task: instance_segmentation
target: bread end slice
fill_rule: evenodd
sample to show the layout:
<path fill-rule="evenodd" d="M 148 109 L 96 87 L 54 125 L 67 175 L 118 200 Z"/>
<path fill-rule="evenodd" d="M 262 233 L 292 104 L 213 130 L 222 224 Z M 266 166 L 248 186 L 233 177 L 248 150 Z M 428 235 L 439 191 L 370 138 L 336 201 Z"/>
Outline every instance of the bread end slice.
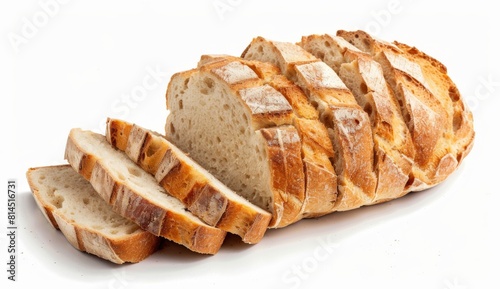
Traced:
<path fill-rule="evenodd" d="M 81 251 L 89 253 L 118 264 L 128 262 L 135 263 L 141 261 L 156 251 L 159 246 L 161 239 L 141 229 L 134 223 L 115 213 L 111 208 L 95 191 L 90 184 L 69 165 L 61 165 L 59 166 L 36 167 L 28 169 L 26 176 L 36 202 L 42 212 L 53 227 L 60 230 L 72 246 Z"/>

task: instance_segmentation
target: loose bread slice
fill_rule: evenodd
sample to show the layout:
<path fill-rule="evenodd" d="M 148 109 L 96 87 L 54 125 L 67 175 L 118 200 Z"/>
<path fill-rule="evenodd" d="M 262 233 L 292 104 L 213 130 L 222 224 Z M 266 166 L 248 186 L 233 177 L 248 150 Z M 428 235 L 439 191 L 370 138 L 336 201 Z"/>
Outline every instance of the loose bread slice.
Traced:
<path fill-rule="evenodd" d="M 67 142 L 65 156 L 71 166 L 89 181 L 100 196 L 119 214 L 138 224 L 142 229 L 180 244 L 195 252 L 206 254 L 214 254 L 218 252 L 227 232 L 208 225 L 192 214 L 187 209 L 181 202 L 167 193 L 152 176 L 138 166 L 122 152 L 113 148 L 107 141 L 104 135 L 76 128 L 70 131 Z"/>
<path fill-rule="evenodd" d="M 426 189 L 439 183 L 455 170 L 460 162 L 468 153 L 472 146 L 474 135 L 472 115 L 464 103 L 458 90 L 448 76 L 445 67 L 439 62 L 416 49 L 400 43 L 394 44 L 379 40 L 374 38 L 364 31 L 356 31 L 350 32 L 341 30 L 336 33 L 361 50 L 371 54 L 382 66 L 385 78 L 391 86 L 402 108 L 403 115 L 412 135 L 416 150 L 415 161 L 416 166 L 413 167 L 413 176 L 406 191 L 416 191 Z"/>
<path fill-rule="evenodd" d="M 375 167 L 378 181 L 374 203 L 378 203 L 399 197 L 405 190 L 411 173 L 415 151 L 410 133 L 402 116 L 401 110 L 392 90 L 385 80 L 381 66 L 368 54 L 361 51 L 340 37 L 327 34 L 323 35 L 312 35 L 302 38 L 300 45 L 306 50 L 322 60 L 336 71 L 345 84 L 353 93 L 359 105 L 369 114 L 373 131 L 375 160 Z"/>
<path fill-rule="evenodd" d="M 253 70 L 237 61 L 211 63 L 189 71 L 178 73 L 172 76 L 166 94 L 167 108 L 170 112 L 166 122 L 166 138 L 188 154 L 197 162 L 233 190 L 248 200 L 272 214 L 272 219 L 269 226 L 273 228 L 284 227 L 301 219 L 300 212 L 305 198 L 304 189 L 304 178 L 300 139 L 297 131 L 293 126 L 293 110 L 283 95 L 270 86 L 264 84 Z"/>
<path fill-rule="evenodd" d="M 303 218 L 309 218 L 318 217 L 332 212 L 337 198 L 337 177 L 330 160 L 333 156 L 333 147 L 326 128 L 319 119 L 319 115 L 316 109 L 309 104 L 307 97 L 300 88 L 281 74 L 279 68 L 267 62 L 253 61 L 245 60 L 241 58 L 227 55 L 203 55 L 199 62 L 199 66 L 220 61 L 237 61 L 251 68 L 266 84 L 271 86 L 282 94 L 287 100 L 293 109 L 294 113 L 293 124 L 297 130 L 301 140 L 302 154 L 304 167 L 305 185 L 305 197 L 301 212 Z"/>
<path fill-rule="evenodd" d="M 121 149 L 130 158 L 142 168 L 152 175 L 168 193 L 183 202 L 190 211 L 208 224 L 240 236 L 244 242 L 254 244 L 260 241 L 266 231 L 271 218 L 271 214 L 238 195 L 223 184 L 161 135 L 138 125 L 121 120 L 108 118 L 106 136 L 109 143 L 118 148 L 121 143 L 127 143 L 126 147 Z"/>
<path fill-rule="evenodd" d="M 348 210 L 357 208 L 363 205 L 370 204 L 374 198 L 377 179 L 373 167 L 373 143 L 372 132 L 369 117 L 357 103 L 353 95 L 332 69 L 299 46 L 292 43 L 272 41 L 258 37 L 253 40 L 242 54 L 242 58 L 269 62 L 280 67 L 282 73 L 297 84 L 306 93 L 310 103 L 319 111 L 320 118 L 327 128 L 334 148 L 335 155 L 333 160 L 335 171 L 338 176 L 338 198 L 334 210 Z"/>
<path fill-rule="evenodd" d="M 77 173 L 68 165 L 37 167 L 28 169 L 26 176 L 36 202 L 45 217 L 53 227 L 60 230 L 72 246 L 81 251 L 89 253 L 117 264 L 128 262 L 136 263 L 145 259 L 157 250 L 161 239 L 148 232 L 141 229 L 137 225 L 114 212 L 111 208 L 95 191 L 89 182 Z"/>

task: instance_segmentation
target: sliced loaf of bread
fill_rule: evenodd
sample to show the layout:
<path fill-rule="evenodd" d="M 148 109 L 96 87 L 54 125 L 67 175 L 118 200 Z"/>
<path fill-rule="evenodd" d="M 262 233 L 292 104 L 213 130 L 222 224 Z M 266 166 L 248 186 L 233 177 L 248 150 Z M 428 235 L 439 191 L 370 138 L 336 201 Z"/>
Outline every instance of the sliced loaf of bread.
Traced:
<path fill-rule="evenodd" d="M 359 49 L 368 53 L 382 66 L 384 75 L 394 92 L 402 109 L 403 115 L 412 135 L 416 151 L 415 156 L 415 164 L 407 191 L 416 191 L 425 189 L 440 183 L 456 169 L 458 165 L 471 149 L 474 138 L 472 115 L 464 103 L 458 90 L 447 74 L 446 67 L 438 61 L 415 48 L 399 43 L 391 43 L 374 38 L 364 31 L 345 31 L 341 30 L 336 33 Z"/>
<path fill-rule="evenodd" d="M 385 80 L 382 68 L 369 54 L 361 51 L 340 37 L 324 34 L 326 35 L 312 35 L 302 38 L 300 45 L 305 49 L 323 61 L 335 70 L 345 84 L 352 92 L 358 103 L 369 114 L 373 131 L 375 169 L 378 181 L 374 203 L 384 202 L 399 197 L 406 190 L 408 181 L 412 178 L 411 174 L 415 152 L 411 135 L 404 120 L 398 103 L 391 89 Z"/>
<path fill-rule="evenodd" d="M 238 195 L 223 184 L 174 145 L 162 136 L 141 126 L 117 119 L 109 118 L 107 122 L 106 139 L 114 146 L 119 148 L 121 143 L 127 144 L 123 151 L 138 165 L 152 175 L 168 193 L 183 202 L 190 211 L 208 224 L 240 236 L 244 242 L 253 244 L 260 241 L 266 231 L 271 218 L 271 214 Z"/>
<path fill-rule="evenodd" d="M 319 119 L 319 115 L 316 109 L 308 102 L 307 97 L 299 87 L 282 75 L 278 67 L 266 62 L 245 60 L 241 58 L 227 55 L 203 55 L 200 60 L 199 67 L 211 62 L 224 61 L 237 61 L 251 68 L 266 84 L 271 86 L 282 94 L 287 100 L 293 109 L 293 123 L 300 137 L 301 141 L 305 181 L 305 198 L 301 211 L 301 215 L 305 218 L 317 217 L 332 212 L 337 198 L 337 177 L 333 167 L 330 161 L 334 154 L 333 147 L 326 128 Z"/>
<path fill-rule="evenodd" d="M 148 232 L 141 229 L 138 225 L 114 212 L 108 204 L 98 195 L 89 182 L 80 175 L 69 165 L 61 165 L 59 166 L 36 167 L 28 169 L 26 176 L 36 202 L 42 213 L 53 227 L 60 230 L 72 246 L 81 251 L 89 253 L 118 264 L 129 262 L 135 263 L 141 261 L 155 252 L 160 243 L 161 239 Z"/>
<path fill-rule="evenodd" d="M 337 75 L 334 70 L 298 45 L 286 42 L 271 41 L 261 37 L 257 37 L 251 42 L 242 55 L 243 59 L 258 60 L 272 63 L 281 69 L 281 73 L 297 84 L 306 94 L 310 103 L 318 110 L 320 119 L 327 128 L 334 148 L 333 164 L 338 177 L 338 198 L 334 209 L 340 211 L 354 209 L 373 202 L 377 181 L 373 165 L 374 161 L 373 154 L 373 140 L 370 120 L 368 115 L 357 103 L 354 96 Z"/>
<path fill-rule="evenodd" d="M 195 69 L 173 75 L 166 93 L 168 115 L 165 129 L 167 138 L 225 184 L 246 199 L 272 214 L 272 219 L 269 226 L 273 228 L 284 227 L 301 219 L 301 211 L 305 197 L 305 186 L 300 137 L 293 123 L 293 110 L 284 96 L 271 86 L 265 84 L 251 68 L 237 61 L 222 61 L 207 64 Z"/>
<path fill-rule="evenodd" d="M 91 131 L 74 128 L 69 132 L 65 153 L 65 157 L 73 168 L 92 184 L 97 193 L 112 207 L 114 211 L 139 225 L 143 229 L 150 232 L 156 236 L 160 236 L 182 245 L 195 252 L 206 254 L 214 254 L 218 252 L 225 238 L 226 232 L 212 226 L 208 225 L 188 211 L 185 205 L 175 198 L 169 195 L 157 182 L 153 177 L 136 164 L 122 152 L 116 149 L 108 143 L 105 136 Z"/>

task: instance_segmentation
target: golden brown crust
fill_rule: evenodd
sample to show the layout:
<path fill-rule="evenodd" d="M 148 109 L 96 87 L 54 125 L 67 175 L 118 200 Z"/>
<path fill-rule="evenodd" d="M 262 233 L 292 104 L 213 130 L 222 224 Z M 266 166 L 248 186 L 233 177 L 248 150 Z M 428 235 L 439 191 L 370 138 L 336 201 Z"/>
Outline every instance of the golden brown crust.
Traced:
<path fill-rule="evenodd" d="M 463 159 L 468 153 L 473 145 L 475 134 L 473 124 L 473 116 L 464 101 L 458 89 L 447 73 L 447 68 L 439 61 L 414 47 L 395 41 L 394 44 L 405 53 L 406 56 L 421 66 L 427 83 L 429 84 L 430 89 L 436 96 L 447 110 L 448 118 L 452 120 L 451 122 L 454 139 L 452 142 L 455 151 L 451 153 L 452 155 L 445 157 L 455 157 L 458 166 Z M 450 161 L 442 160 L 444 167 Z M 450 173 L 444 173 L 445 176 Z M 437 178 L 442 180 L 442 177 Z"/>
<path fill-rule="evenodd" d="M 391 43 L 375 39 L 365 32 L 361 31 L 348 32 L 340 31 L 336 34 L 341 36 L 359 48 L 371 54 L 384 67 L 384 75 L 397 96 L 415 146 L 415 163 L 404 193 L 425 189 L 438 184 L 453 172 L 470 149 L 474 138 L 472 115 L 465 105 L 456 87 L 447 74 L 446 67 L 438 61 L 415 48 L 398 42 Z"/>
<path fill-rule="evenodd" d="M 377 187 L 374 202 L 398 197 L 404 189 L 409 177 L 415 152 L 410 133 L 404 121 L 398 104 L 392 91 L 384 79 L 382 68 L 370 55 L 357 49 L 342 38 L 325 34 L 327 35 L 314 35 L 303 37 L 300 45 L 313 54 L 319 57 L 337 72 L 355 96 L 358 103 L 370 116 L 374 141 L 374 158 L 377 177 Z"/>
<path fill-rule="evenodd" d="M 328 129 L 335 153 L 334 161 L 337 177 L 339 200 L 344 199 L 344 202 L 337 202 L 334 210 L 343 210 L 352 209 L 365 204 L 361 202 L 373 198 L 376 185 L 376 177 L 373 171 L 373 143 L 370 124 L 366 115 L 357 104 L 352 94 L 338 77 L 332 69 L 301 47 L 292 43 L 269 41 L 261 37 L 256 37 L 242 54 L 243 59 L 267 61 L 280 67 L 281 73 L 294 82 L 306 93 L 310 103 L 315 105 L 320 113 L 320 118 Z M 342 193 L 366 194 L 362 197 L 343 197 Z M 339 150 L 349 150 L 356 153 L 355 157 L 349 151 L 343 152 Z M 348 156 L 352 159 L 342 159 Z M 349 173 L 355 172 L 356 176 Z M 353 186 L 352 191 L 348 186 Z M 356 199 L 359 203 L 352 201 Z M 351 207 L 346 207 L 348 203 Z"/>
<path fill-rule="evenodd" d="M 271 170 L 272 190 L 274 194 L 273 207 L 273 218 L 269 226 L 276 228 L 283 227 L 293 223 L 300 219 L 299 215 L 305 199 L 305 188 L 300 139 L 296 130 L 293 126 L 282 126 L 258 130 L 267 144 L 267 156 Z"/>
<path fill-rule="evenodd" d="M 120 120 L 114 119 L 107 123 L 111 126 L 116 125 L 121 128 L 127 128 L 131 131 L 126 150 L 128 156 L 135 160 L 141 167 L 154 176 L 163 188 L 171 195 L 183 202 L 192 213 L 200 218 L 208 224 L 224 230 L 241 236 L 246 243 L 258 243 L 263 237 L 271 217 L 269 213 L 263 211 L 243 199 L 233 199 L 223 191 L 222 184 L 214 184 L 207 175 L 186 161 L 187 157 L 178 150 L 173 149 L 174 145 L 160 135 L 134 124 Z M 233 210 L 236 206 L 240 210 Z"/>
<path fill-rule="evenodd" d="M 240 98 L 250 112 L 255 130 L 267 127 L 292 124 L 293 112 L 292 108 L 286 99 L 277 91 L 272 86 L 266 85 L 264 81 L 248 66 L 237 59 L 229 57 L 206 63 L 198 68 L 203 72 L 208 72 L 228 85 Z"/>
<path fill-rule="evenodd" d="M 96 190 L 112 207 L 114 211 L 136 223 L 143 229 L 157 236 L 161 236 L 175 242 L 183 245 L 196 252 L 206 254 L 215 254 L 222 244 L 225 237 L 226 232 L 217 228 L 207 225 L 198 220 L 192 219 L 183 213 L 178 213 L 176 209 L 170 208 L 168 203 L 158 203 L 145 197 L 135 188 L 129 187 L 126 180 L 127 178 L 122 179 L 109 170 L 100 160 L 97 160 L 92 170 L 92 174 L 90 181 Z M 86 153 L 84 148 L 79 145 L 75 135 L 82 131 L 74 128 L 70 133 L 68 140 L 67 150 L 70 150 L 69 155 L 75 154 L 71 151 L 80 151 L 80 154 L 92 155 L 90 153 Z M 178 228 L 173 232 L 165 227 L 169 223 L 174 220 Z M 205 233 L 197 236 L 191 231 L 198 230 Z M 67 159 L 71 163 L 74 158 Z M 91 170 L 85 168 L 81 171 Z"/>
<path fill-rule="evenodd" d="M 121 150 L 123 150 L 127 147 L 127 143 L 129 136 L 131 127 L 127 126 L 121 126 L 121 125 L 120 121 L 115 123 L 113 119 L 108 118 L 107 120 L 106 131 L 106 136 L 109 143 Z"/>
<path fill-rule="evenodd" d="M 93 169 L 96 162 L 96 158 L 94 156 L 86 154 L 83 151 L 79 150 L 75 143 L 68 137 L 66 145 L 66 149 L 64 154 L 64 158 L 68 161 L 73 168 L 87 180 L 90 180 L 91 175 Z"/>

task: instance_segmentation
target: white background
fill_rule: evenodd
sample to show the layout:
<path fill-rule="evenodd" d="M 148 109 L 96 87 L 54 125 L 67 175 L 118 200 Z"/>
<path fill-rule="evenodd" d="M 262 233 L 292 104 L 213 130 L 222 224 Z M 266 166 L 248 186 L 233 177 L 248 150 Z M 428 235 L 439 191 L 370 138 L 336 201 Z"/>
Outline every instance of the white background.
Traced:
<path fill-rule="evenodd" d="M 1 135 L 0 260 L 0 288 L 25 288 L 47 284 L 52 287 L 87 288 L 137 288 L 140 284 L 155 288 L 309 288 L 325 287 L 346 288 L 500 288 L 498 274 L 500 256 L 498 166 L 500 162 L 498 144 L 500 73 L 498 29 L 500 22 L 492 1 L 435 1 L 387 0 L 365 1 L 267 1 L 224 0 L 179 1 L 3 1 L 0 5 Z M 217 255 L 209 257 L 195 254 L 172 243 L 139 264 L 118 266 L 73 249 L 60 233 L 51 228 L 34 204 L 24 174 L 29 167 L 64 163 L 63 154 L 67 134 L 73 126 L 102 132 L 102 121 L 109 116 L 119 117 L 162 132 L 166 114 L 164 94 L 169 78 L 173 73 L 195 67 L 200 55 L 210 53 L 240 54 L 253 37 L 261 35 L 270 39 L 297 42 L 301 36 L 316 33 L 335 33 L 337 29 L 364 29 L 386 40 L 396 40 L 413 45 L 443 62 L 473 111 L 477 136 L 473 150 L 458 170 L 439 186 L 389 203 L 300 222 L 284 229 L 269 231 L 262 242 L 253 246 L 241 244 L 237 238 L 230 237 Z M 17 179 L 18 238 L 17 283 L 7 281 L 7 181 L 10 177 Z"/>

